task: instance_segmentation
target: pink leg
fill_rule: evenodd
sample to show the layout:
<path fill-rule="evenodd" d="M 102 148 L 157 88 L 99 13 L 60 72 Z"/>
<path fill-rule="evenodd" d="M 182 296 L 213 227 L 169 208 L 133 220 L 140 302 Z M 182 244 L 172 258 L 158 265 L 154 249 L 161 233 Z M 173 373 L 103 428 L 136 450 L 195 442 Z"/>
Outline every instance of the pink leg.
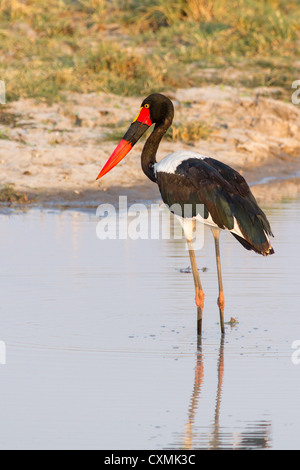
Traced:
<path fill-rule="evenodd" d="M 192 242 L 188 240 L 189 250 L 189 254 L 192 267 L 195 289 L 195 301 L 197 308 L 197 330 L 199 336 L 202 332 L 202 320 L 205 296 L 202 287 L 201 283 L 198 269 L 194 250 Z"/>
<path fill-rule="evenodd" d="M 218 274 L 219 294 L 218 303 L 220 315 L 220 319 L 221 333 L 223 334 L 225 333 L 224 322 L 224 315 L 225 301 L 223 287 L 221 268 L 220 251 L 219 242 L 220 230 L 218 229 L 212 229 L 213 237 L 214 235 L 216 253 L 216 257 Z"/>

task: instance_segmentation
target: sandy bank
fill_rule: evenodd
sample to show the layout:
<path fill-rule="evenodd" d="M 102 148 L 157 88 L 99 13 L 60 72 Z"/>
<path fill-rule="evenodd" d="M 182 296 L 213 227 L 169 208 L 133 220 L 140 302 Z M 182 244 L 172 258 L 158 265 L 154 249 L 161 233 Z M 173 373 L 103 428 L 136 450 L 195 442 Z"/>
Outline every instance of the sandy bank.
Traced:
<path fill-rule="evenodd" d="M 140 167 L 140 153 L 144 142 L 139 142 L 126 159 L 100 182 L 95 181 L 96 176 L 116 145 L 116 138 L 125 131 L 140 107 L 141 98 L 127 98 L 105 94 L 72 95 L 68 93 L 64 102 L 56 103 L 50 106 L 44 103 L 37 103 L 33 100 L 22 100 L 0 108 L 0 185 L 12 184 L 14 189 L 27 195 L 29 201 L 39 204 L 50 203 L 93 206 L 106 201 L 114 201 L 119 194 L 128 194 L 130 200 L 153 200 L 159 197 L 156 185 L 147 181 Z M 259 201 L 265 202 L 279 200 L 285 197 L 294 197 L 300 194 L 300 149 L 300 107 L 264 96 L 265 89 L 257 89 L 251 92 L 237 88 L 215 86 L 182 90 L 169 94 L 175 105 L 175 123 L 197 120 L 205 121 L 213 129 L 208 139 L 193 143 L 163 141 L 159 149 L 158 160 L 176 149 L 183 148 L 192 149 L 221 160 L 239 170 L 253 186 L 253 190 Z"/>

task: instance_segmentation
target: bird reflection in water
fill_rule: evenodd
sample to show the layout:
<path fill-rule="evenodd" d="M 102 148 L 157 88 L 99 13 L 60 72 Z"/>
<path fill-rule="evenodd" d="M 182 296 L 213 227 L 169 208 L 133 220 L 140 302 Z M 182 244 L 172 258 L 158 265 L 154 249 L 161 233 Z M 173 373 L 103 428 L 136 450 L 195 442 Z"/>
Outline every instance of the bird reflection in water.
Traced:
<path fill-rule="evenodd" d="M 216 395 L 214 415 L 211 428 L 206 431 L 199 431 L 199 425 L 195 425 L 196 416 L 199 411 L 199 402 L 204 382 L 204 365 L 203 350 L 200 337 L 198 340 L 198 348 L 196 358 L 196 362 L 194 383 L 188 411 L 188 417 L 184 434 L 181 448 L 189 450 L 194 449 L 226 449 L 263 449 L 270 448 L 270 444 L 271 422 L 262 420 L 258 422 L 247 423 L 243 431 L 229 430 L 227 426 L 225 430 L 220 425 L 220 421 L 223 383 L 224 379 L 224 336 L 222 336 L 220 342 L 217 373 L 218 377 Z"/>

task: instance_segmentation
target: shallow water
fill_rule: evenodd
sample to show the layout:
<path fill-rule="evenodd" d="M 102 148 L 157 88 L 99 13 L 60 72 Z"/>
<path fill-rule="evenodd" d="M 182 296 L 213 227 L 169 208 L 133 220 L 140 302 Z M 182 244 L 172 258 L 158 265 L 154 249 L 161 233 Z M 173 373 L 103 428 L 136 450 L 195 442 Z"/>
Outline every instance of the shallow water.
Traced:
<path fill-rule="evenodd" d="M 226 301 L 226 323 L 233 317 L 239 321 L 235 326 L 226 325 L 226 337 L 221 341 L 218 322 L 217 285 L 213 240 L 209 231 L 205 231 L 205 248 L 196 253 L 206 297 L 201 345 L 197 338 L 192 274 L 179 272 L 190 265 L 183 240 L 99 240 L 96 236 L 97 219 L 91 214 L 72 211 L 63 212 L 32 210 L 24 214 L 1 215 L 0 318 L 0 340 L 6 344 L 6 365 L 0 365 L 1 396 L 0 407 L 0 449 L 201 449 L 211 448 L 284 449 L 300 447 L 300 364 L 293 343 L 300 338 L 299 294 L 300 226 L 300 202 L 289 202 L 266 209 L 275 234 L 274 247 L 277 255 L 266 258 L 248 252 L 227 232 L 220 239 Z"/>

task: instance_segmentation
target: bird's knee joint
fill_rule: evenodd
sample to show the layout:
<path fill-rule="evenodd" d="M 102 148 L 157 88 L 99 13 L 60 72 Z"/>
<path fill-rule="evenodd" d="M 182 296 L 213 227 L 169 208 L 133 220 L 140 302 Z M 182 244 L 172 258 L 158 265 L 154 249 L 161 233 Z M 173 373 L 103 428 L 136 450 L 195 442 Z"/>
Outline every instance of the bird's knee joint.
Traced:
<path fill-rule="evenodd" d="M 195 301 L 198 308 L 199 306 L 202 310 L 204 306 L 205 295 L 203 291 L 203 290 L 196 288 L 196 289 Z"/>
<path fill-rule="evenodd" d="M 221 310 L 224 310 L 225 306 L 225 302 L 224 293 L 222 292 L 220 292 L 218 300 L 218 305 Z"/>

